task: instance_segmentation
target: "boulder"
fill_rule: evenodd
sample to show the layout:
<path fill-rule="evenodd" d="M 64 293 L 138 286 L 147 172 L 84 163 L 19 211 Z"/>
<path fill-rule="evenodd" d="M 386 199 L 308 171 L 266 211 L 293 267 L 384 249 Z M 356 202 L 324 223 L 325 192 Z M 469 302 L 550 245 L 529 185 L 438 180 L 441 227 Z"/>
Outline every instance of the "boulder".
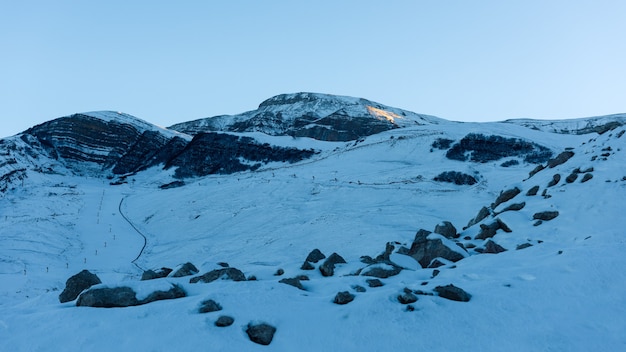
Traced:
<path fill-rule="evenodd" d="M 578 173 L 574 172 L 571 173 L 571 174 L 567 176 L 565 180 L 567 183 L 571 183 L 575 182 L 578 177 Z"/>
<path fill-rule="evenodd" d="M 227 327 L 233 324 L 235 319 L 229 316 L 221 316 L 216 320 L 215 325 L 215 326 L 220 327 Z"/>
<path fill-rule="evenodd" d="M 276 328 L 266 323 L 261 323 L 257 324 L 249 323 L 247 327 L 246 332 L 249 338 L 253 342 L 263 345 L 268 345 L 272 342 L 274 335 L 276 331 Z"/>
<path fill-rule="evenodd" d="M 154 279 L 166 277 L 172 272 L 172 269 L 164 267 L 163 268 L 155 270 L 148 270 L 143 272 L 141 279 L 141 281 L 151 280 Z"/>
<path fill-rule="evenodd" d="M 302 270 L 314 270 L 315 268 L 309 261 L 305 261 L 300 268 Z"/>
<path fill-rule="evenodd" d="M 570 151 L 564 151 L 558 155 L 553 159 L 548 160 L 547 166 L 550 168 L 553 168 L 559 165 L 563 164 L 567 161 L 572 157 L 574 156 L 574 152 Z"/>
<path fill-rule="evenodd" d="M 320 265 L 319 269 L 323 276 L 327 277 L 330 276 L 334 275 L 334 269 L 336 264 L 343 264 L 347 263 L 344 258 L 343 258 L 339 255 L 336 253 L 332 253 L 324 262 L 322 265 Z"/>
<path fill-rule="evenodd" d="M 498 205 L 510 200 L 511 199 L 518 195 L 521 191 L 519 188 L 515 187 L 515 188 L 504 191 L 502 191 L 498 197 L 496 199 L 494 203 L 490 208 L 495 209 Z"/>
<path fill-rule="evenodd" d="M 402 268 L 401 268 L 397 266 L 390 266 L 387 268 L 379 266 L 378 266 L 367 269 L 364 273 L 360 274 L 363 276 L 367 276 L 381 278 L 386 278 L 397 275 L 402 271 Z"/>
<path fill-rule="evenodd" d="M 468 225 L 465 227 L 468 228 L 480 222 L 486 218 L 490 215 L 490 211 L 488 207 L 483 206 L 479 211 L 475 218 L 469 221 Z"/>
<path fill-rule="evenodd" d="M 432 180 L 439 182 L 444 182 L 453 183 L 457 185 L 473 185 L 477 183 L 477 179 L 472 176 L 461 172 L 455 171 L 447 171 L 439 174 Z"/>
<path fill-rule="evenodd" d="M 519 250 L 527 248 L 532 246 L 532 244 L 530 243 L 522 243 L 524 244 L 520 244 L 516 246 L 516 250 Z"/>
<path fill-rule="evenodd" d="M 384 285 L 379 279 L 367 279 L 366 281 L 369 287 L 372 288 L 385 286 Z"/>
<path fill-rule="evenodd" d="M 417 296 L 410 291 L 405 290 L 405 291 L 402 295 L 398 295 L 397 300 L 402 304 L 410 304 L 415 302 L 418 300 Z"/>
<path fill-rule="evenodd" d="M 431 232 L 426 230 L 420 229 L 417 233 L 410 249 L 402 248 L 397 252 L 401 254 L 406 254 L 418 261 L 422 268 L 426 268 L 434 258 L 440 257 L 451 261 L 456 262 L 466 257 L 458 251 L 452 249 L 445 244 L 441 238 L 431 239 L 427 239 Z"/>
<path fill-rule="evenodd" d="M 559 174 L 555 174 L 550 182 L 549 182 L 547 187 L 552 187 L 556 185 L 560 182 L 561 178 L 561 175 Z"/>
<path fill-rule="evenodd" d="M 483 253 L 494 254 L 500 253 L 506 251 L 506 249 L 489 239 L 485 245 L 485 247 Z"/>
<path fill-rule="evenodd" d="M 480 232 L 476 235 L 475 239 L 483 240 L 495 236 L 498 230 L 502 230 L 509 233 L 513 231 L 501 220 L 497 218 L 496 220 L 489 224 L 480 224 Z"/>
<path fill-rule="evenodd" d="M 199 276 L 194 277 L 190 279 L 190 283 L 196 283 L 198 282 L 209 283 L 219 279 L 226 279 L 234 281 L 246 281 L 245 275 L 239 270 L 235 268 L 229 267 L 228 268 L 216 269 Z"/>
<path fill-rule="evenodd" d="M 140 300 L 139 304 L 145 304 L 161 300 L 166 300 L 179 298 L 186 297 L 186 292 L 178 285 L 174 285 L 167 291 L 156 291 L 150 294 L 144 299 Z"/>
<path fill-rule="evenodd" d="M 544 212 L 539 212 L 534 214 L 533 217 L 534 220 L 548 221 L 553 219 L 557 217 L 560 213 L 557 211 L 542 211 Z"/>
<path fill-rule="evenodd" d="M 499 212 L 497 213 L 500 214 L 509 211 L 518 211 L 524 208 L 526 204 L 527 203 L 524 202 L 520 203 L 515 203 L 508 206 L 503 209 Z"/>
<path fill-rule="evenodd" d="M 531 171 L 528 178 L 530 178 L 536 174 L 546 168 L 542 165 L 539 165 L 532 170 Z"/>
<path fill-rule="evenodd" d="M 299 278 L 284 278 L 279 281 L 279 283 L 283 283 L 289 285 L 290 285 L 304 291 L 306 291 L 307 290 L 303 287 Z"/>
<path fill-rule="evenodd" d="M 193 275 L 197 274 L 199 271 L 192 263 L 188 262 L 181 266 L 174 272 L 169 275 L 171 277 L 181 277 Z"/>
<path fill-rule="evenodd" d="M 540 188 L 539 185 L 536 185 L 529 189 L 526 194 L 528 196 L 533 196 L 537 195 L 538 192 Z"/>
<path fill-rule="evenodd" d="M 584 183 L 592 179 L 593 178 L 593 174 L 589 173 L 586 173 L 581 180 L 581 183 Z"/>
<path fill-rule="evenodd" d="M 199 313 L 208 313 L 222 310 L 222 306 L 218 303 L 215 301 L 211 299 L 208 300 L 202 301 L 198 310 Z"/>
<path fill-rule="evenodd" d="M 312 263 L 316 263 L 321 260 L 326 258 L 326 256 L 318 249 L 314 249 L 308 254 L 305 260 L 308 262 Z"/>
<path fill-rule="evenodd" d="M 443 222 L 435 226 L 434 233 L 435 233 L 439 234 L 449 239 L 452 239 L 460 237 L 459 236 L 456 229 L 451 222 L 447 221 L 443 221 Z"/>
<path fill-rule="evenodd" d="M 462 289 L 451 284 L 444 286 L 439 286 L 435 287 L 434 291 L 437 292 L 440 297 L 455 301 L 466 302 L 470 301 L 471 295 Z"/>
<path fill-rule="evenodd" d="M 340 305 L 344 305 L 353 301 L 355 297 L 356 296 L 347 291 L 343 291 L 337 293 L 333 301 L 333 303 Z"/>
<path fill-rule="evenodd" d="M 358 285 L 352 285 L 351 287 L 357 292 L 361 293 L 366 292 L 366 288 L 362 286 Z"/>
<path fill-rule="evenodd" d="M 136 297 L 136 293 L 131 287 L 116 287 L 114 288 L 99 288 L 86 291 L 80 295 L 77 302 L 77 306 L 82 306 L 106 308 L 121 307 L 126 307 L 139 305 L 139 301 Z"/>
<path fill-rule="evenodd" d="M 390 261 L 390 256 L 393 251 L 395 248 L 393 244 L 394 243 L 388 242 L 386 245 L 385 251 L 381 254 L 376 257 L 375 260 L 377 263 L 384 262 L 386 263 Z"/>
<path fill-rule="evenodd" d="M 66 281 L 66 285 L 63 291 L 59 296 L 59 301 L 63 303 L 75 300 L 79 295 L 83 291 L 94 285 L 102 283 L 98 276 L 92 273 L 87 270 L 84 270 L 79 273 L 71 277 Z"/>

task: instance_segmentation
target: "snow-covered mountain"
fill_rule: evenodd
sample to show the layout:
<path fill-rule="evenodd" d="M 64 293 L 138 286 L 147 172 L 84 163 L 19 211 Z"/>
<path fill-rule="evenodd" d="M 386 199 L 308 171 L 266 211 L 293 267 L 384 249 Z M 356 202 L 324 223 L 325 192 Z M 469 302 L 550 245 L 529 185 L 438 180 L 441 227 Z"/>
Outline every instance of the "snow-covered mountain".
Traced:
<path fill-rule="evenodd" d="M 243 132 L 260 132 L 270 135 L 288 135 L 296 137 L 308 137 L 319 140 L 332 141 L 350 141 L 395 128 L 419 125 L 426 125 L 442 123 L 441 119 L 431 116 L 418 114 L 404 110 L 390 107 L 366 99 L 315 93 L 302 92 L 293 94 L 284 94 L 272 97 L 261 103 L 258 109 L 233 116 L 225 115 L 196 120 L 173 125 L 170 129 L 193 135 L 201 132 L 216 131 Z"/>
<path fill-rule="evenodd" d="M 560 351 L 621 350 L 626 346 L 626 283 L 622 207 L 626 189 L 626 129 L 620 116 L 559 122 L 558 132 L 532 120 L 498 123 L 456 123 L 407 112 L 358 99 L 299 93 L 271 98 L 259 108 L 281 116 L 281 123 L 261 133 L 276 120 L 253 113 L 202 121 L 205 125 L 223 119 L 221 127 L 162 129 L 127 115 L 110 112 L 87 113 L 56 119 L 0 141 L 0 350 L 14 351 L 187 350 L 241 351 L 272 350 L 448 351 L 553 350 Z M 328 116 L 339 110 L 351 111 L 346 118 L 368 126 L 377 116 L 361 114 L 364 105 L 406 118 L 357 139 L 300 137 L 286 126 L 309 113 Z M 233 133 L 235 123 L 250 126 Z M 336 129 L 337 135 L 348 136 L 351 131 Z"/>

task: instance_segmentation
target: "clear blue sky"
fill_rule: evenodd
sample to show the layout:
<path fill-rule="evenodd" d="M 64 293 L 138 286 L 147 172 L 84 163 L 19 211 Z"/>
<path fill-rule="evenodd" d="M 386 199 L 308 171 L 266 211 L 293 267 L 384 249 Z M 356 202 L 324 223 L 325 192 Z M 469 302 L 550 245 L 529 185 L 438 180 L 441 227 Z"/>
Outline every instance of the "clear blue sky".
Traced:
<path fill-rule="evenodd" d="M 591 0 L 403 1 L 323 1 L 118 1 L 7 1 L 0 1 L 0 137 L 12 135 L 38 123 L 77 112 L 100 110 L 122 111 L 162 126 L 209 116 L 239 113 L 256 108 L 262 100 L 281 93 L 308 91 L 363 97 L 389 105 L 454 120 L 483 121 L 523 118 L 560 119 L 626 112 L 626 1 Z"/>

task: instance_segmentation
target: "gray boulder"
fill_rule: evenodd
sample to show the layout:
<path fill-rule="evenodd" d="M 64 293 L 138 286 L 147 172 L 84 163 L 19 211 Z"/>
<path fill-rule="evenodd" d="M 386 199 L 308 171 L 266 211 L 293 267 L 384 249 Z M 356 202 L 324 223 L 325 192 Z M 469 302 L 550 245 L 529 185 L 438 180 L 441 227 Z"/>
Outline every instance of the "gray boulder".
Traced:
<path fill-rule="evenodd" d="M 174 272 L 169 275 L 172 277 L 181 277 L 193 275 L 197 274 L 199 271 L 192 263 L 188 262 L 184 264 Z"/>
<path fill-rule="evenodd" d="M 246 332 L 249 338 L 253 342 L 263 345 L 268 345 L 272 342 L 274 335 L 276 331 L 276 328 L 266 323 L 261 323 L 257 324 L 249 323 L 247 327 Z"/>
<path fill-rule="evenodd" d="M 340 305 L 344 305 L 349 303 L 353 301 L 355 297 L 356 296 L 347 291 L 343 291 L 337 293 L 333 301 L 333 303 Z"/>
<path fill-rule="evenodd" d="M 554 174 L 552 180 L 548 183 L 548 187 L 552 187 L 556 185 L 560 182 L 561 178 L 561 175 L 559 174 Z"/>
<path fill-rule="evenodd" d="M 419 264 L 426 269 L 433 259 L 440 257 L 451 261 L 456 262 L 464 258 L 465 256 L 457 251 L 452 249 L 445 245 L 441 238 L 431 239 L 426 238 L 432 233 L 429 231 L 420 229 L 417 233 L 413 242 L 409 249 L 402 247 L 397 253 L 409 255 L 419 262 Z"/>
<path fill-rule="evenodd" d="M 524 202 L 520 203 L 515 203 L 508 206 L 503 209 L 499 212 L 497 213 L 500 214 L 509 211 L 518 211 L 524 208 L 526 204 L 527 203 Z"/>
<path fill-rule="evenodd" d="M 483 253 L 491 254 L 495 254 L 500 253 L 506 251 L 506 249 L 489 239 L 485 245 L 485 247 Z"/>
<path fill-rule="evenodd" d="M 440 297 L 445 298 L 451 300 L 462 302 L 467 302 L 471 300 L 471 295 L 462 289 L 451 284 L 444 286 L 439 286 L 435 287 L 434 291 L 437 292 Z"/>
<path fill-rule="evenodd" d="M 218 303 L 215 301 L 211 299 L 208 300 L 202 301 L 198 310 L 199 313 L 208 313 L 222 310 L 222 306 Z"/>
<path fill-rule="evenodd" d="M 216 320 L 215 325 L 215 326 L 220 327 L 227 327 L 233 324 L 235 319 L 229 316 L 221 316 Z"/>
<path fill-rule="evenodd" d="M 504 191 L 500 193 L 500 194 L 492 205 L 492 209 L 495 209 L 498 205 L 510 200 L 511 199 L 518 195 L 521 191 L 519 188 L 515 187 L 515 188 Z"/>
<path fill-rule="evenodd" d="M 66 285 L 63 291 L 59 296 L 59 301 L 63 303 L 75 300 L 79 295 L 83 291 L 94 285 L 102 283 L 98 276 L 92 273 L 87 270 L 84 270 L 79 273 L 71 277 L 66 281 Z"/>
<path fill-rule="evenodd" d="M 365 276 L 367 276 L 381 278 L 388 278 L 392 276 L 398 275 L 402 270 L 403 269 L 397 266 L 392 266 L 392 267 L 388 269 L 380 267 L 376 267 L 370 268 L 360 275 Z"/>
<path fill-rule="evenodd" d="M 306 290 L 303 286 L 299 278 L 284 278 L 279 281 L 279 283 L 283 283 L 289 285 L 290 285 L 304 291 L 306 291 Z"/>
<path fill-rule="evenodd" d="M 451 222 L 447 221 L 443 221 L 443 222 L 435 226 L 434 232 L 443 236 L 449 239 L 452 239 L 460 237 L 459 236 L 456 229 Z"/>
<path fill-rule="evenodd" d="M 196 283 L 198 282 L 209 283 L 219 279 L 226 279 L 234 281 L 246 281 L 245 275 L 241 271 L 237 269 L 232 267 L 227 267 L 229 268 L 216 269 L 199 276 L 194 277 L 190 279 L 190 283 Z"/>
<path fill-rule="evenodd" d="M 327 277 L 330 276 L 334 275 L 334 271 L 336 263 L 337 264 L 343 264 L 347 263 L 344 258 L 339 255 L 336 253 L 332 253 L 324 262 L 322 265 L 320 265 L 319 269 L 323 276 Z"/>
<path fill-rule="evenodd" d="M 553 219 L 557 217 L 560 213 L 557 211 L 542 211 L 544 212 L 539 212 L 534 214 L 533 217 L 534 220 L 548 221 Z"/>
<path fill-rule="evenodd" d="M 490 211 L 487 207 L 483 206 L 479 211 L 475 218 L 469 221 L 468 225 L 464 228 L 468 228 L 480 222 L 486 218 L 490 215 Z"/>
<path fill-rule="evenodd" d="M 584 183 L 592 179 L 593 178 L 593 174 L 591 173 L 586 173 L 581 180 L 581 183 Z"/>
<path fill-rule="evenodd" d="M 326 257 L 320 250 L 316 248 L 309 253 L 305 260 L 308 262 L 312 263 L 316 263 L 321 260 L 326 258 Z"/>
<path fill-rule="evenodd" d="M 508 233 L 513 232 L 501 219 L 496 218 L 496 220 L 491 223 L 487 224 L 480 224 L 480 232 L 476 235 L 475 239 L 483 240 L 495 236 L 498 230 L 502 230 Z"/>
<path fill-rule="evenodd" d="M 535 185 L 527 191 L 526 195 L 529 196 L 533 196 L 537 195 L 538 192 L 540 188 L 539 185 Z"/>
<path fill-rule="evenodd" d="M 141 279 L 141 281 L 149 280 L 166 277 L 174 270 L 164 267 L 163 268 L 156 270 L 148 270 L 143 272 Z"/>
<path fill-rule="evenodd" d="M 369 287 L 372 288 L 381 287 L 385 285 L 378 279 L 367 279 L 366 281 Z"/>
<path fill-rule="evenodd" d="M 405 291 L 402 295 L 398 295 L 397 300 L 402 304 L 410 304 L 416 302 L 418 299 L 416 295 L 414 294 L 409 290 L 405 290 Z"/>
<path fill-rule="evenodd" d="M 300 268 L 302 270 L 314 270 L 315 268 L 309 261 L 305 261 Z"/>
<path fill-rule="evenodd" d="M 186 296 L 186 292 L 178 285 L 174 285 L 167 291 L 157 291 L 153 292 L 144 299 L 139 301 L 136 297 L 136 293 L 131 287 L 99 288 L 91 289 L 84 292 L 80 295 L 77 302 L 77 306 L 82 306 L 106 308 L 123 307 L 135 306 L 150 303 L 155 301 L 162 300 L 181 298 Z"/>
<path fill-rule="evenodd" d="M 574 152 L 570 151 L 565 151 L 556 156 L 554 159 L 550 159 L 547 164 L 548 168 L 553 168 L 559 165 L 563 164 L 567 161 L 572 157 L 574 156 Z"/>

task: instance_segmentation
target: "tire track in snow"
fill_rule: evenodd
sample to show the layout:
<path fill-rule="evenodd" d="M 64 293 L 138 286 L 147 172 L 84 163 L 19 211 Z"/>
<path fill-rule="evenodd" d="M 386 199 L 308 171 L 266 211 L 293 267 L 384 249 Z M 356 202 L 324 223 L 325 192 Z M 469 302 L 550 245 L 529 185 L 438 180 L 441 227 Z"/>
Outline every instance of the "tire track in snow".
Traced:
<path fill-rule="evenodd" d="M 136 266 L 139 270 L 145 271 L 145 269 L 139 266 L 136 262 L 141 256 L 147 245 L 147 238 L 130 220 L 122 211 L 122 205 L 125 198 L 124 196 L 120 201 L 118 208 L 120 214 L 129 225 L 134 229 L 136 233 L 142 237 L 144 242 L 142 247 L 139 253 L 135 259 L 131 261 L 132 264 Z"/>

